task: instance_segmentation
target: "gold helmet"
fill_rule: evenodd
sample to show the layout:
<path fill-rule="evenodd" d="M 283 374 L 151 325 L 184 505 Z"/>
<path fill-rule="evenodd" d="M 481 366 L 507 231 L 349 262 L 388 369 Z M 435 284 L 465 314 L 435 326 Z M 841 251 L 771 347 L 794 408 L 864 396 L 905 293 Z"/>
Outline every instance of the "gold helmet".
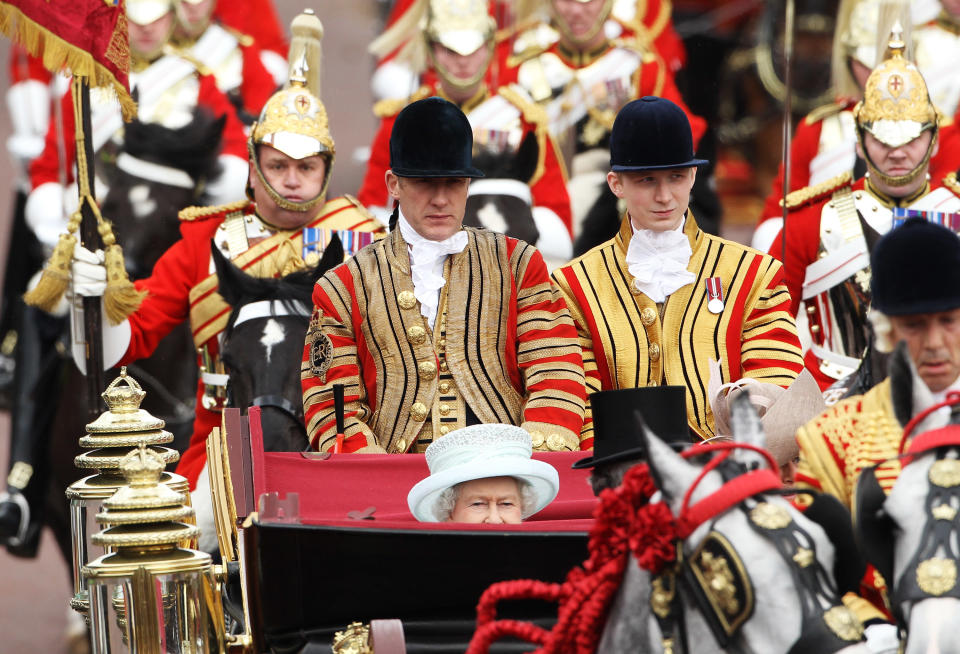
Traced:
<path fill-rule="evenodd" d="M 319 97 L 319 73 L 321 57 L 320 42 L 323 32 L 322 24 L 310 9 L 305 11 L 293 20 L 290 53 L 291 69 L 287 86 L 272 95 L 265 105 L 257 121 L 252 125 L 248 142 L 248 153 L 259 181 L 274 202 L 282 209 L 305 212 L 319 205 L 324 201 L 335 157 L 335 146 L 329 127 L 327 112 Z M 326 163 L 325 181 L 317 197 L 301 202 L 287 201 L 265 180 L 258 157 L 258 148 L 261 144 L 273 147 L 292 159 L 302 159 L 317 155 L 323 157 Z"/>
<path fill-rule="evenodd" d="M 902 34 L 902 27 L 898 21 L 891 32 L 886 55 L 884 61 L 874 69 L 868 78 L 864 92 L 864 99 L 855 106 L 854 113 L 859 141 L 867 160 L 871 175 L 875 175 L 891 186 L 901 186 L 909 183 L 925 170 L 937 140 L 938 114 L 930 99 L 924 79 L 915 65 L 904 57 L 905 45 Z M 888 176 L 878 171 L 868 155 L 864 142 L 864 135 L 869 132 L 873 137 L 885 145 L 894 148 L 903 146 L 921 135 L 925 131 L 932 131 L 932 137 L 924 159 L 915 169 L 906 175 L 895 177 Z"/>
<path fill-rule="evenodd" d="M 562 17 L 557 12 L 553 0 L 550 0 L 550 4 L 554 23 L 563 35 L 575 43 L 583 43 L 591 41 L 603 27 L 613 8 L 613 0 L 605 0 L 602 8 L 594 24 L 587 33 L 580 35 L 575 35 Z M 585 4 L 593 0 L 575 0 L 578 2 Z"/>
<path fill-rule="evenodd" d="M 432 45 L 438 44 L 463 56 L 469 56 L 487 44 L 492 44 L 496 31 L 496 22 L 489 12 L 488 0 L 429 0 L 426 12 L 426 24 L 423 32 L 427 47 L 427 54 L 433 67 L 444 80 L 458 88 L 469 88 L 481 80 L 485 74 L 493 53 L 493 47 L 490 46 L 485 65 L 469 78 L 460 78 L 445 68 L 436 60 Z"/>

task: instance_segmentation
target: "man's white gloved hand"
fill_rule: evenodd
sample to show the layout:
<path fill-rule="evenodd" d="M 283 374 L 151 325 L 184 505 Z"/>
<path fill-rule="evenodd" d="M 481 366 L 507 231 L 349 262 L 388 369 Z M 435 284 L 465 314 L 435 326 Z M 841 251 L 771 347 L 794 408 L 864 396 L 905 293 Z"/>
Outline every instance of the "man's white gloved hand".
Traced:
<path fill-rule="evenodd" d="M 896 654 L 899 650 L 899 634 L 898 629 L 895 625 L 887 623 L 876 623 L 870 625 L 866 628 L 864 633 L 868 649 L 874 654 Z"/>
<path fill-rule="evenodd" d="M 85 297 L 102 297 L 105 291 L 107 274 L 104 262 L 104 255 L 102 250 L 93 253 L 78 243 L 75 247 L 72 265 L 73 294 Z"/>

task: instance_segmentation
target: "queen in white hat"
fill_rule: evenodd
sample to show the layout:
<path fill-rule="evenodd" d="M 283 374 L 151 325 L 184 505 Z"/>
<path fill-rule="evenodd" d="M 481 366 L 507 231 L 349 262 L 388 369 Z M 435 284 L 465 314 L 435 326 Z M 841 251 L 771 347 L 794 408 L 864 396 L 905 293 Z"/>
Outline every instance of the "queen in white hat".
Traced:
<path fill-rule="evenodd" d="M 500 424 L 480 424 L 453 431 L 431 444 L 426 450 L 425 457 L 431 474 L 413 487 L 408 495 L 408 506 L 416 519 L 423 522 L 502 523 L 512 524 L 519 523 L 547 506 L 557 495 L 559 488 L 559 474 L 550 464 L 532 459 L 532 444 L 530 435 L 520 427 Z"/>

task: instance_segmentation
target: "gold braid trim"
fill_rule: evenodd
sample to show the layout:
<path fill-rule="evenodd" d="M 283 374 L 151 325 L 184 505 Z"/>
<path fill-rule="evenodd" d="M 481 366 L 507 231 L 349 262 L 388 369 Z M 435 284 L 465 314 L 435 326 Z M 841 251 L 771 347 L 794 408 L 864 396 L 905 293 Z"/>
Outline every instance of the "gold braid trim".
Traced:
<path fill-rule="evenodd" d="M 431 96 L 431 88 L 425 84 L 407 98 L 385 98 L 375 103 L 373 107 L 373 112 L 376 118 L 381 118 L 392 117 L 399 113 L 405 107 L 411 103 Z"/>
<path fill-rule="evenodd" d="M 211 217 L 222 214 L 245 210 L 249 203 L 249 200 L 242 200 L 227 204 L 216 206 L 191 206 L 181 210 L 178 215 L 179 220 L 184 221 L 192 221 Z"/>
<path fill-rule="evenodd" d="M 790 193 L 786 196 L 785 201 L 781 198 L 780 207 L 785 205 L 789 209 L 794 209 L 824 197 L 845 186 L 849 186 L 853 180 L 852 174 L 849 170 L 844 172 L 819 184 L 794 191 Z"/>
<path fill-rule="evenodd" d="M 213 71 L 196 57 L 186 48 L 178 47 L 168 42 L 163 47 L 163 54 L 175 56 L 185 61 L 194 67 L 199 74 L 206 76 L 214 75 Z"/>
<path fill-rule="evenodd" d="M 548 117 L 545 109 L 529 100 L 514 88 L 507 86 L 499 88 L 498 93 L 521 111 L 524 120 L 535 126 L 535 135 L 538 145 L 538 157 L 535 171 L 527 183 L 531 187 L 541 179 L 545 170 L 545 160 L 547 144 Z"/>
<path fill-rule="evenodd" d="M 943 185 L 955 194 L 960 196 L 960 183 L 957 178 L 957 172 L 951 172 L 942 179 Z"/>
<path fill-rule="evenodd" d="M 8 3 L 1 3 L 0 8 L 0 31 L 25 48 L 30 55 L 42 58 L 44 67 L 55 74 L 67 69 L 75 76 L 84 77 L 91 81 L 92 86 L 110 88 L 115 92 L 120 104 L 124 120 L 129 121 L 136 117 L 137 107 L 125 86 L 118 81 L 111 71 L 96 61 L 90 53 L 66 41 L 49 30 L 31 20 L 16 7 Z"/>

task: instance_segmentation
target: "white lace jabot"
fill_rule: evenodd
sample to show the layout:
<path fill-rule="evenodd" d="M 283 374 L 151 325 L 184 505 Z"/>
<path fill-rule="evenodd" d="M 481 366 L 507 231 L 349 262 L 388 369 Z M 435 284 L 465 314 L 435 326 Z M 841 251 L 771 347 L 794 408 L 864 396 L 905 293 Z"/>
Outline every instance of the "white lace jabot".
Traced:
<path fill-rule="evenodd" d="M 688 238 L 683 231 L 684 221 L 678 228 L 661 232 L 644 229 L 637 229 L 631 224 L 633 231 L 626 256 L 629 272 L 633 276 L 635 287 L 657 303 L 665 301 L 666 297 L 685 285 L 693 283 L 696 278 L 695 274 L 687 270 L 692 253 Z"/>
<path fill-rule="evenodd" d="M 421 306 L 421 314 L 427 319 L 429 326 L 433 329 L 438 310 L 440 291 L 444 285 L 443 268 L 447 255 L 462 252 L 468 243 L 467 232 L 462 230 L 442 241 L 432 241 L 421 236 L 407 221 L 402 212 L 399 212 L 398 224 L 402 236 L 408 246 L 411 265 L 411 274 L 414 287 L 414 294 Z"/>

